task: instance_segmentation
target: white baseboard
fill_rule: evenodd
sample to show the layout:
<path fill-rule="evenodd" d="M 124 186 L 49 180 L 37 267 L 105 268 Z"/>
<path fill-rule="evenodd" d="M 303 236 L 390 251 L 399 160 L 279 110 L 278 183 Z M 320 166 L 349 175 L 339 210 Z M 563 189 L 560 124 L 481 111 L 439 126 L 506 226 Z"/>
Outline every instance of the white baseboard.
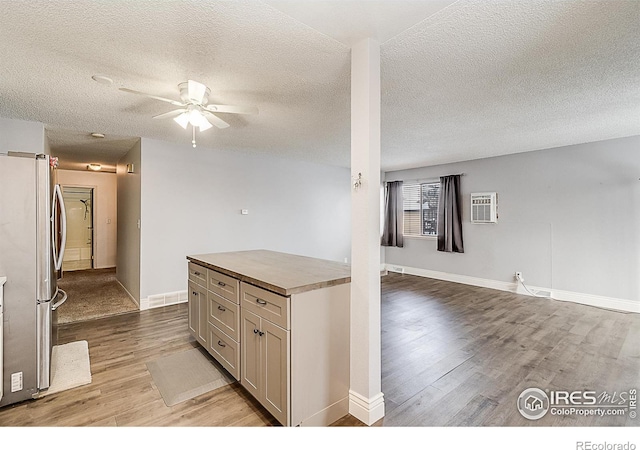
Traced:
<path fill-rule="evenodd" d="M 328 426 L 348 414 L 349 410 L 349 397 L 344 397 L 331 405 L 316 413 L 310 417 L 302 421 L 298 426 L 311 427 L 323 427 Z"/>
<path fill-rule="evenodd" d="M 385 412 L 383 393 L 380 393 L 371 398 L 367 398 L 349 389 L 349 413 L 362 422 L 369 426 L 373 424 L 384 416 Z"/>
<path fill-rule="evenodd" d="M 186 290 L 182 291 L 179 291 L 161 294 L 153 295 L 147 297 L 141 300 L 140 305 L 140 309 L 144 310 L 166 306 L 176 304 L 183 303 L 188 301 L 188 296 Z"/>
<path fill-rule="evenodd" d="M 627 312 L 640 313 L 640 302 L 631 300 L 605 297 L 588 294 L 553 289 L 552 292 L 552 298 L 559 300 L 583 304 L 591 306 L 622 311 Z"/>
<path fill-rule="evenodd" d="M 392 264 L 386 264 L 386 267 L 389 272 L 401 273 L 470 285 L 475 286 L 488 288 L 531 296 L 531 294 L 527 292 L 516 282 L 506 282 L 435 271 Z M 640 313 L 640 302 L 626 299 L 622 299 L 555 289 L 545 287 L 527 286 L 532 292 L 545 292 L 550 293 L 550 297 L 556 300 L 565 301 L 597 307 L 627 312 Z"/>

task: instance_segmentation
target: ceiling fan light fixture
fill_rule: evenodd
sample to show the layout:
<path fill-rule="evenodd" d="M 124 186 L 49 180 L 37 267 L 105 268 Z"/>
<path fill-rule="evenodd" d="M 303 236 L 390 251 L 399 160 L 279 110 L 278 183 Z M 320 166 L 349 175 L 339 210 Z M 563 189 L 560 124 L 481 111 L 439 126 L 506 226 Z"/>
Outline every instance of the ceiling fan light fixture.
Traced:
<path fill-rule="evenodd" d="M 199 126 L 199 128 L 200 132 L 205 131 L 213 127 L 212 126 L 212 125 L 203 115 L 202 118 L 198 126 Z"/>
<path fill-rule="evenodd" d="M 199 131 L 204 131 L 209 129 L 212 128 L 212 125 L 207 119 L 202 112 L 198 110 L 197 112 L 196 119 L 196 123 L 193 123 L 193 125 L 199 127 Z"/>
<path fill-rule="evenodd" d="M 101 169 L 101 165 L 96 163 L 91 163 L 87 165 L 87 169 L 89 170 L 96 171 L 100 171 Z"/>
<path fill-rule="evenodd" d="M 174 121 L 180 125 L 183 129 L 186 129 L 190 121 L 190 115 L 188 112 L 184 112 L 178 116 L 174 118 Z"/>
<path fill-rule="evenodd" d="M 193 108 L 188 112 L 189 116 L 189 123 L 193 126 L 200 126 L 200 124 L 204 118 L 201 112 L 197 109 Z"/>

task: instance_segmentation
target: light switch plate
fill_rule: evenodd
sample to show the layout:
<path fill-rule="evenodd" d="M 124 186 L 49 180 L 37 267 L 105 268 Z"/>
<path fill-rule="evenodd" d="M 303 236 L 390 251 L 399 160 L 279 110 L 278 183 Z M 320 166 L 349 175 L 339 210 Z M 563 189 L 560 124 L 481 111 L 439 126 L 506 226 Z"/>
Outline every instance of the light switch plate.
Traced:
<path fill-rule="evenodd" d="M 246 209 L 242 209 L 241 212 L 242 215 L 248 215 L 248 210 Z"/>

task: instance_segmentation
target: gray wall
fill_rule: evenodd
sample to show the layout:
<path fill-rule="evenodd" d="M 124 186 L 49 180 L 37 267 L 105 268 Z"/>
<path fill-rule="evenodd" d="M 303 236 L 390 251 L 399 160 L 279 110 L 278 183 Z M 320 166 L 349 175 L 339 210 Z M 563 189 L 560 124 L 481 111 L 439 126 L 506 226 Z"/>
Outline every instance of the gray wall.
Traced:
<path fill-rule="evenodd" d="M 0 118 L 0 152 L 5 153 L 8 151 L 16 151 L 34 153 L 44 153 L 49 148 L 45 144 L 45 134 L 44 125 L 39 122 L 34 122 L 12 119 Z"/>
<path fill-rule="evenodd" d="M 465 173 L 462 179 L 465 254 L 449 254 L 436 251 L 436 240 L 427 238 L 405 239 L 405 248 L 385 248 L 386 263 L 493 280 L 513 282 L 515 270 L 522 271 L 528 285 L 629 300 L 640 300 L 640 136 L 631 137 L 473 161 L 386 173 L 386 180 L 436 179 L 442 175 Z M 498 192 L 498 224 L 470 224 L 470 192 Z"/>
<path fill-rule="evenodd" d="M 140 299 L 140 246 L 141 238 L 138 223 L 141 207 L 141 143 L 137 142 L 119 161 L 116 168 L 117 180 L 117 278 L 120 282 L 136 300 L 139 305 Z M 135 174 L 127 173 L 126 165 L 130 163 L 134 164 Z"/>
<path fill-rule="evenodd" d="M 142 178 L 141 297 L 185 290 L 187 277 L 187 255 L 204 253 L 256 249 L 266 249 L 340 261 L 350 256 L 350 173 L 348 169 L 300 162 L 240 152 L 189 146 L 142 138 L 142 163 L 144 167 Z M 241 215 L 241 209 L 248 209 L 249 215 Z"/>

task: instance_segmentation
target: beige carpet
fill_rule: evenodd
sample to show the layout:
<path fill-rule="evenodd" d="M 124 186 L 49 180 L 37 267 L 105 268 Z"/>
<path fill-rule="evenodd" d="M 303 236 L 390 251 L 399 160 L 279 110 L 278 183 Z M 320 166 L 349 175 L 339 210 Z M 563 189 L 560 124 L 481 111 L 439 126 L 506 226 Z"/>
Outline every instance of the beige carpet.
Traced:
<path fill-rule="evenodd" d="M 170 407 L 187 400 L 229 384 L 234 381 L 229 374 L 199 348 L 189 350 L 173 354 L 148 363 L 147 367 L 166 405 Z"/>
<path fill-rule="evenodd" d="M 88 384 L 92 381 L 88 348 L 88 341 L 77 341 L 66 344 L 54 346 L 52 350 L 51 377 L 51 381 L 49 389 L 40 393 L 37 397 L 42 397 Z"/>
<path fill-rule="evenodd" d="M 129 312 L 138 311 L 139 308 L 116 279 L 116 271 L 114 267 L 109 269 L 96 269 L 65 272 L 62 279 L 58 280 L 58 286 L 67 293 L 68 299 L 57 311 L 59 324 L 89 320 Z"/>

